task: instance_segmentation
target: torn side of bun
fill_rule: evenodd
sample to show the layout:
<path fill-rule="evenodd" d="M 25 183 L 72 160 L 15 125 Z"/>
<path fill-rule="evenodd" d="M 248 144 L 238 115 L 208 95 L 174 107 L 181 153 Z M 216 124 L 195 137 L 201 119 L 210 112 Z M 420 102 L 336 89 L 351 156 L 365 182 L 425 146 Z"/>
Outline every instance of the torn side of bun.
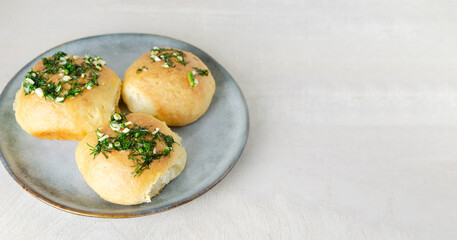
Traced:
<path fill-rule="evenodd" d="M 75 154 L 78 167 L 87 184 L 105 200 L 113 203 L 125 205 L 133 205 L 151 201 L 151 197 L 157 195 L 162 188 L 182 172 L 186 163 L 186 153 L 181 144 L 181 138 L 169 129 L 165 123 L 147 114 L 133 113 L 126 115 L 124 121 L 114 119 L 96 132 L 90 133 L 79 143 Z M 156 143 L 152 143 L 153 138 Z M 150 160 L 149 164 L 145 163 Z"/>

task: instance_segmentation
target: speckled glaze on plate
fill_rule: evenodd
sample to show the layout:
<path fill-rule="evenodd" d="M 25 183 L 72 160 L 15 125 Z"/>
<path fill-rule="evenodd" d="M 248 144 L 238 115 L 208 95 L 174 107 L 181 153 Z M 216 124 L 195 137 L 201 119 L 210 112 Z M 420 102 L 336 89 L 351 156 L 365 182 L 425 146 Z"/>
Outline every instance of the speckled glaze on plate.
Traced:
<path fill-rule="evenodd" d="M 163 36 L 147 34 L 134 34 L 126 33 L 95 36 L 72 41 L 61 45 L 47 51 L 34 59 L 21 69 L 6 86 L 0 97 L 0 133 L 0 159 L 11 176 L 29 193 L 48 204 L 64 211 L 87 216 L 117 218 L 141 216 L 164 211 L 186 203 L 200 196 L 219 182 L 232 168 L 240 156 L 246 143 L 249 127 L 249 117 L 246 103 L 241 91 L 229 73 L 209 55 L 197 48 L 184 42 Z M 184 127 L 173 128 L 183 139 L 182 143 L 187 152 L 187 165 L 182 173 L 165 187 L 158 196 L 152 198 L 152 202 L 133 206 L 116 205 L 102 200 L 85 182 L 76 165 L 74 154 L 78 142 L 74 141 L 43 140 L 34 137 L 23 131 L 16 121 L 12 107 L 15 95 L 21 84 L 25 75 L 41 57 L 49 56 L 59 50 L 82 56 L 86 54 L 101 56 L 107 62 L 107 66 L 113 70 L 122 78 L 126 69 L 140 56 L 149 50 L 154 46 L 166 46 L 190 51 L 202 59 L 211 71 L 216 81 L 216 92 L 209 109 L 198 121 Z"/>

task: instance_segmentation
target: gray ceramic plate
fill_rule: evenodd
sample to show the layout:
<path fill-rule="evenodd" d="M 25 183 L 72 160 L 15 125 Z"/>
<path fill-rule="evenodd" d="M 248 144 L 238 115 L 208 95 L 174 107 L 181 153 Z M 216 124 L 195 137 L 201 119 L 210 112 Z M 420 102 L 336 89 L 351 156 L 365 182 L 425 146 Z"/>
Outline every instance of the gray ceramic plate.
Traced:
<path fill-rule="evenodd" d="M 83 215 L 101 217 L 131 217 L 145 215 L 163 211 L 181 205 L 194 199 L 207 191 L 220 181 L 232 168 L 240 156 L 247 140 L 249 124 L 248 110 L 243 96 L 235 81 L 227 71 L 209 55 L 197 48 L 181 41 L 162 36 L 145 34 L 113 34 L 85 38 L 66 43 L 49 50 L 31 61 L 18 72 L 5 88 L 0 97 L 0 151 L 0 158 L 8 172 L 25 190 L 44 202 L 68 212 Z M 149 51 L 154 46 L 166 46 L 190 51 L 202 59 L 210 69 L 216 81 L 216 92 L 208 112 L 196 122 L 185 127 L 173 128 L 182 138 L 188 156 L 186 168 L 178 177 L 166 186 L 158 196 L 152 198 L 152 202 L 134 206 L 124 206 L 112 204 L 103 200 L 86 184 L 78 170 L 74 157 L 74 153 L 78 142 L 72 141 L 43 140 L 32 137 L 22 130 L 15 120 L 12 106 L 16 92 L 23 81 L 23 77 L 41 57 L 49 56 L 59 50 L 82 56 L 86 54 L 97 55 L 106 60 L 107 66 L 114 70 L 121 78 L 130 64 L 145 52 Z"/>

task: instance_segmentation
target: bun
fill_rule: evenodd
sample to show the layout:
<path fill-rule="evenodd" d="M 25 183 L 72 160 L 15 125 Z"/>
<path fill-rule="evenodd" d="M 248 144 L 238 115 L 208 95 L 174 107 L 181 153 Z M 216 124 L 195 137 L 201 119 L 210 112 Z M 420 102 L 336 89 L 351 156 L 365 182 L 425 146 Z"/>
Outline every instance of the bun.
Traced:
<path fill-rule="evenodd" d="M 164 156 L 153 161 L 141 174 L 136 176 L 132 173 L 135 169 L 133 161 L 129 158 L 130 150 L 113 150 L 107 154 L 107 159 L 103 154 L 91 155 L 92 149 L 87 145 L 96 146 L 98 143 L 98 138 L 95 132 L 88 134 L 79 144 L 76 150 L 76 161 L 79 169 L 87 184 L 104 199 L 113 203 L 125 205 L 132 205 L 150 201 L 151 197 L 157 195 L 164 186 L 181 173 L 185 166 L 186 162 L 186 153 L 181 144 L 181 138 L 175 133 L 170 130 L 164 122 L 160 121 L 148 114 L 134 113 L 126 115 L 126 119 L 139 126 L 147 127 L 150 132 L 154 132 L 156 128 L 159 128 L 161 133 L 172 136 L 175 142 L 169 156 Z M 114 137 L 114 132 L 107 123 L 99 132 Z M 162 151 L 165 146 L 162 142 L 158 142 L 156 146 L 157 152 Z"/>
<path fill-rule="evenodd" d="M 81 140 L 87 133 L 92 132 L 100 125 L 106 122 L 117 106 L 120 97 L 121 81 L 117 75 L 110 69 L 104 66 L 100 66 L 102 71 L 98 72 L 99 76 L 97 80 L 99 85 L 95 86 L 91 89 L 87 88 L 80 94 L 71 99 L 67 98 L 61 103 L 47 99 L 33 92 L 25 96 L 24 87 L 23 85 L 17 93 L 13 107 L 15 111 L 15 117 L 20 126 L 28 133 L 38 138 L 47 139 L 70 140 Z M 33 68 L 33 70 L 43 73 L 44 69 L 43 60 L 40 60 Z M 48 81 L 58 83 L 62 77 L 55 73 Z M 80 58 L 74 62 L 82 62 L 85 58 Z M 78 81 L 82 82 L 87 81 L 87 79 L 79 78 Z"/>
<path fill-rule="evenodd" d="M 207 76 L 199 75 L 195 76 L 198 81 L 198 86 L 192 87 L 189 82 L 189 73 L 196 71 L 196 68 L 207 70 L 207 66 L 196 56 L 190 52 L 167 48 L 160 48 L 162 51 L 156 56 L 161 56 L 161 53 L 169 53 L 176 51 L 184 53 L 184 57 L 185 65 L 179 63 L 172 57 L 174 67 L 163 68 L 164 60 L 154 62 L 151 58 L 151 52 L 146 53 L 134 62 L 126 71 L 122 88 L 122 96 L 124 101 L 131 112 L 135 112 L 148 113 L 165 122 L 170 126 L 183 126 L 195 121 L 203 115 L 207 110 L 210 104 L 215 91 L 215 81 L 208 69 Z"/>

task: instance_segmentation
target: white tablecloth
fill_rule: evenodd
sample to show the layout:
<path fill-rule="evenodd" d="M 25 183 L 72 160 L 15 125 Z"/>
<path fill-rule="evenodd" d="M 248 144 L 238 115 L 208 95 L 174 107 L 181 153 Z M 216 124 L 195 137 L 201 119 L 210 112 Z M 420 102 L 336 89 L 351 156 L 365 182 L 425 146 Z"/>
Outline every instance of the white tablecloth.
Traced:
<path fill-rule="evenodd" d="M 213 56 L 234 76 L 246 97 L 250 112 L 251 125 L 248 143 L 238 163 L 223 181 L 203 196 L 183 206 L 158 214 L 132 219 L 101 219 L 78 216 L 58 210 L 43 203 L 21 189 L 1 166 L 0 169 L 0 239 L 276 239 L 457 239 L 457 5 L 455 1 L 305 1 L 301 0 L 285 1 L 136 1 L 8 1 L 2 0 L 0 6 L 0 90 L 29 61 L 46 50 L 64 42 L 91 35 L 124 32 L 139 32 L 165 35 L 191 43 Z"/>

